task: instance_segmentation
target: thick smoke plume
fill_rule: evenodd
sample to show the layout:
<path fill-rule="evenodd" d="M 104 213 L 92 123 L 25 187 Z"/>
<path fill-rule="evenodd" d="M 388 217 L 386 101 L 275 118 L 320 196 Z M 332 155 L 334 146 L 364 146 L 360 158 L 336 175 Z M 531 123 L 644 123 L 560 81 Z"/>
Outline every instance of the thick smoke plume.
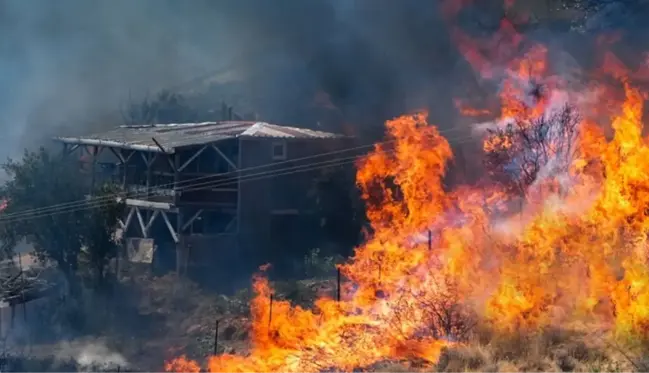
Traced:
<path fill-rule="evenodd" d="M 416 109 L 429 108 L 432 122 L 445 126 L 458 123 L 453 98 L 480 95 L 490 88 L 477 83 L 475 75 L 458 52 L 454 40 L 449 36 L 448 18 L 438 1 L 362 1 L 238 0 L 177 2 L 169 0 L 113 1 L 64 0 L 53 2 L 45 0 L 7 0 L 0 3 L 0 95 L 2 139 L 1 157 L 13 155 L 66 127 L 81 129 L 111 126 L 120 121 L 119 108 L 130 95 L 136 99 L 165 88 L 194 93 L 201 90 L 201 83 L 228 80 L 229 84 L 206 101 L 217 103 L 225 97 L 238 109 L 249 106 L 266 120 L 314 127 L 317 119 L 308 113 L 318 92 L 324 93 L 350 131 L 375 137 L 381 134 L 383 120 Z M 500 2 L 485 1 L 468 7 L 453 21 L 474 34 L 488 35 L 497 29 L 500 19 L 506 15 Z M 544 26 L 524 31 L 559 44 L 580 45 L 564 31 L 551 30 Z M 626 6 L 604 7 L 587 26 L 592 29 L 607 19 L 609 25 Z"/>
<path fill-rule="evenodd" d="M 297 123 L 309 119 L 305 113 L 317 91 L 325 91 L 351 124 L 376 122 L 379 128 L 382 120 L 408 109 L 437 106 L 433 113 L 447 115 L 452 102 L 448 94 L 454 85 L 451 76 L 459 59 L 447 36 L 435 2 L 406 1 L 402 2 L 293 1 L 203 1 L 181 2 L 162 0 L 125 1 L 39 0 L 32 1 L 8 0 L 0 3 L 0 107 L 3 113 L 0 123 L 3 129 L 2 157 L 17 154 L 24 146 L 37 144 L 64 126 L 76 128 L 97 125 L 110 126 L 119 120 L 119 107 L 130 96 L 139 98 L 164 88 L 192 91 L 197 90 L 194 78 L 227 76 L 244 77 L 246 81 L 233 87 L 240 92 L 227 92 L 231 96 L 245 96 L 267 119 L 309 125 L 315 123 Z"/>

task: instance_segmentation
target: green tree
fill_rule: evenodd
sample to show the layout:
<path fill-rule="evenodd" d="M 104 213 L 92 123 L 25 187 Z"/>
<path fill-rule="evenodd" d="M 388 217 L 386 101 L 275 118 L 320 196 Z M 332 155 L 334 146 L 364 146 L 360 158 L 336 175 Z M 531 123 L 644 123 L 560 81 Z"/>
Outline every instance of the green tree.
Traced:
<path fill-rule="evenodd" d="M 94 280 L 96 288 L 100 290 L 106 289 L 107 268 L 111 260 L 117 256 L 118 250 L 120 243 L 118 238 L 115 234 L 118 228 L 118 219 L 123 216 L 125 209 L 125 203 L 119 202 L 109 197 L 121 194 L 121 188 L 113 184 L 104 184 L 96 189 L 88 202 L 94 205 L 101 205 L 101 208 L 86 209 L 86 214 L 87 218 L 82 227 L 82 246 L 81 257 L 82 263 L 86 263 L 88 271 Z"/>
<path fill-rule="evenodd" d="M 13 247 L 18 242 L 24 240 L 33 245 L 39 260 L 54 262 L 69 282 L 71 292 L 78 291 L 79 260 L 82 256 L 98 277 L 97 283 L 103 282 L 106 264 L 115 254 L 115 241 L 113 235 L 123 208 L 122 203 L 105 195 L 118 191 L 114 187 L 104 185 L 99 187 L 89 196 L 89 184 L 79 175 L 78 163 L 51 154 L 42 148 L 35 152 L 25 151 L 23 158 L 18 161 L 10 159 L 2 166 L 9 179 L 0 189 L 0 194 L 6 202 L 6 207 L 0 215 L 0 239 L 6 249 Z"/>

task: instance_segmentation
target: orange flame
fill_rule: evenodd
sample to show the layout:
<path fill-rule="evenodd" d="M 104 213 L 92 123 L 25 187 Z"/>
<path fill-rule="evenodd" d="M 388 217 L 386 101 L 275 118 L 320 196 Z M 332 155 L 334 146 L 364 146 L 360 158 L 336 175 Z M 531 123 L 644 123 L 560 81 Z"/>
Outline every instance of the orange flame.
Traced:
<path fill-rule="evenodd" d="M 272 290 L 266 278 L 259 274 L 254 280 L 255 297 L 252 301 L 252 348 L 249 356 L 223 355 L 209 358 L 209 371 L 294 371 L 313 372 L 334 369 L 346 371 L 364 368 L 382 360 L 418 358 L 434 364 L 443 348 L 464 341 L 468 320 L 478 320 L 503 333 L 538 330 L 551 325 L 609 333 L 610 338 L 629 338 L 649 341 L 649 203 L 649 138 L 642 136 L 644 93 L 631 82 L 634 74 L 612 55 L 604 58 L 602 72 L 620 83 L 620 101 L 616 89 L 593 81 L 588 90 L 605 110 L 593 110 L 592 104 L 551 72 L 545 47 L 534 44 L 521 53 L 522 37 L 504 20 L 499 45 L 485 48 L 459 31 L 453 32 L 465 57 L 485 79 L 499 76 L 501 111 L 496 122 L 518 124 L 517 130 L 540 136 L 556 130 L 552 125 L 540 132 L 541 123 L 556 119 L 557 101 L 575 108 L 581 117 L 575 116 L 578 130 L 561 139 L 570 151 L 551 141 L 540 141 L 538 150 L 523 147 L 519 137 L 496 132 L 485 135 L 483 150 L 487 155 L 499 151 L 514 154 L 539 151 L 537 170 L 516 169 L 520 172 L 533 172 L 532 182 L 518 195 L 494 181 L 489 187 L 461 186 L 450 188 L 444 184 L 445 173 L 453 156 L 450 144 L 428 120 L 425 112 L 403 116 L 386 122 L 388 142 L 379 145 L 358 164 L 356 181 L 365 201 L 372 234 L 340 269 L 351 284 L 340 302 L 323 296 L 310 311 L 283 300 L 271 299 Z M 167 370 L 193 369 L 196 365 L 182 358 L 167 365 Z M 455 14 L 466 1 L 447 3 L 447 14 Z M 612 136 L 596 123 L 606 113 Z M 544 92 L 529 92 L 539 82 Z M 506 66 L 499 72 L 495 66 Z"/>
<path fill-rule="evenodd" d="M 647 234 L 649 230 L 649 152 L 648 140 L 641 136 L 642 94 L 625 82 L 626 97 L 620 115 L 613 119 L 614 138 L 609 141 L 586 123 L 578 141 L 583 144 L 569 176 L 577 181 L 570 190 L 557 197 L 559 209 L 546 200 L 532 201 L 525 208 L 527 216 L 517 234 L 497 228 L 520 218 L 507 212 L 506 205 L 511 198 L 497 189 L 481 190 L 465 187 L 447 191 L 442 181 L 447 164 L 452 156 L 450 146 L 434 127 L 428 124 L 424 113 L 405 116 L 386 123 L 393 146 L 379 145 L 359 166 L 357 182 L 368 205 L 368 214 L 374 233 L 369 241 L 357 249 L 354 258 L 340 268 L 356 287 L 340 303 L 326 297 L 318 300 L 314 310 L 306 310 L 281 300 L 269 301 L 272 291 L 266 279 L 260 276 L 255 279 L 256 296 L 252 303 L 252 353 L 248 356 L 223 355 L 209 359 L 210 371 L 318 371 L 333 368 L 349 371 L 372 364 L 382 359 L 416 357 L 433 362 L 456 335 L 454 330 L 437 328 L 438 317 L 431 310 L 452 295 L 460 305 L 505 331 L 587 321 L 597 328 L 612 329 L 619 335 L 649 338 L 649 271 L 647 267 Z M 598 173 L 580 165 L 585 163 L 601 163 L 603 172 Z M 432 234 L 431 244 L 419 237 L 429 230 Z"/>

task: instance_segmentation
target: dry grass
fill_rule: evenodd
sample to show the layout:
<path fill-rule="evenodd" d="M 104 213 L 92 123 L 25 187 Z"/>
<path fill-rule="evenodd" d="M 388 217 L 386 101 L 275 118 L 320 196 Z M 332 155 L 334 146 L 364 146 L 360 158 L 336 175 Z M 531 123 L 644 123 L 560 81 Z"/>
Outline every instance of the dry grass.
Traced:
<path fill-rule="evenodd" d="M 222 320 L 219 329 L 219 352 L 246 354 L 248 347 L 249 320 L 247 316 L 249 293 L 243 291 L 236 296 L 226 297 L 203 291 L 191 282 L 173 275 L 160 277 L 140 276 L 129 281 L 138 291 L 126 302 L 136 300 L 136 308 L 141 320 L 152 320 L 152 327 L 145 333 L 134 336 L 135 329 L 131 329 L 127 339 L 124 333 L 106 333 L 104 337 L 108 346 L 113 347 L 142 370 L 159 370 L 164 359 L 183 354 L 201 361 L 213 351 L 214 325 L 216 319 Z M 638 358 L 641 354 L 628 352 L 587 333 L 570 332 L 558 329 L 548 329 L 541 332 L 503 334 L 484 327 L 475 326 L 467 343 L 447 348 L 443 351 L 437 364 L 424 364 L 420 361 L 381 361 L 362 371 L 395 372 L 433 371 L 438 372 L 514 372 L 545 371 L 604 372 L 643 371 L 649 362 Z M 308 307 L 318 295 L 331 294 L 336 284 L 326 281 L 306 281 L 290 284 L 277 284 L 278 297 Z"/>
<path fill-rule="evenodd" d="M 506 334 L 476 325 L 468 342 L 444 350 L 437 364 L 424 366 L 417 361 L 383 361 L 366 368 L 362 371 L 392 372 L 434 371 L 439 372 L 465 372 L 469 371 L 496 372 L 616 372 L 645 370 L 637 354 L 626 353 L 618 347 L 606 343 L 600 338 L 587 333 L 551 328 L 539 332 Z M 198 340 L 203 347 L 196 348 L 193 355 L 199 358 L 208 354 L 204 347 L 211 348 L 212 344 L 214 319 L 216 315 L 229 316 L 231 321 L 222 326 L 219 339 L 222 346 L 221 352 L 245 353 L 247 346 L 246 341 L 248 326 L 246 317 L 242 315 L 247 308 L 247 293 L 242 293 L 237 297 L 225 297 L 202 294 L 196 287 L 173 276 L 156 279 L 155 283 L 145 287 L 151 292 L 148 298 L 150 307 L 167 316 L 167 338 L 175 339 L 177 348 L 183 346 L 183 353 L 190 353 Z M 317 296 L 331 293 L 334 285 L 328 281 L 304 281 L 292 284 L 277 284 L 278 296 L 308 307 Z"/>
<path fill-rule="evenodd" d="M 422 369 L 415 366 L 410 362 L 398 361 L 389 361 L 374 365 L 367 371 L 388 372 L 422 371 L 427 372 L 591 372 L 617 372 L 648 371 L 640 358 L 635 358 L 628 352 L 606 343 L 602 339 L 585 333 L 569 332 L 556 329 L 549 329 L 541 332 L 526 334 L 521 333 L 505 335 L 486 330 L 477 331 L 469 342 L 444 349 L 437 364 Z M 643 355 L 635 353 L 635 357 Z"/>

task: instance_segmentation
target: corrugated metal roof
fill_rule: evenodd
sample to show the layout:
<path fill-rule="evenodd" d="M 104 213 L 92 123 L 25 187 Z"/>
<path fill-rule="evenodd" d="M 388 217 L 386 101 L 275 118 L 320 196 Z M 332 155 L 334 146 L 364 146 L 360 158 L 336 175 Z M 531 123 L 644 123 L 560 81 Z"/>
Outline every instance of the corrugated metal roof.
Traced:
<path fill-rule="evenodd" d="M 169 152 L 173 152 L 173 149 L 191 145 L 199 145 L 236 137 L 275 138 L 334 138 L 343 137 L 343 135 L 294 127 L 276 125 L 263 122 L 243 122 L 230 121 L 226 122 L 215 122 L 153 125 L 143 126 L 122 126 L 109 131 L 78 137 L 58 137 L 54 139 L 65 143 L 78 144 L 99 145 L 153 151 L 161 151 L 153 140 L 153 138 Z"/>

